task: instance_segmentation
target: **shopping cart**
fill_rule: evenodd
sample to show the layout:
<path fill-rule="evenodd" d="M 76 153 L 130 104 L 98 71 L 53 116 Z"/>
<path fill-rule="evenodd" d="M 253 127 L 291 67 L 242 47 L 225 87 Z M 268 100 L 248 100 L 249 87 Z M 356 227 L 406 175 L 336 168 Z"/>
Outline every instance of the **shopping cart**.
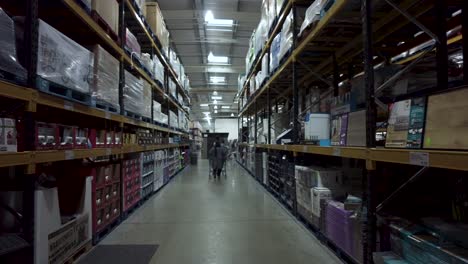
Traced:
<path fill-rule="evenodd" d="M 214 171 L 212 167 L 212 162 L 213 161 L 209 160 L 209 179 L 213 178 L 214 180 Z M 227 161 L 225 161 L 221 172 L 221 177 L 225 176 L 223 177 L 226 179 L 227 177 L 226 167 Z"/>

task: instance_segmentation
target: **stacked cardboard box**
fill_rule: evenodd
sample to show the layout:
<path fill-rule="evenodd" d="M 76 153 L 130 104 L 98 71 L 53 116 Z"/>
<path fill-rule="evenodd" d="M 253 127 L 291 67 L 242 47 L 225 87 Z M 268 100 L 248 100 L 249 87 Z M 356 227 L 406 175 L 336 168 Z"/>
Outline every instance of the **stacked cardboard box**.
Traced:
<path fill-rule="evenodd" d="M 125 71 L 125 79 L 124 96 L 124 100 L 125 110 L 131 112 L 135 114 L 142 115 L 143 113 L 143 92 L 144 88 L 143 81 L 139 78 L 136 77 L 129 72 Z"/>
<path fill-rule="evenodd" d="M 92 0 L 91 4 L 92 10 L 98 14 L 107 24 L 110 28 L 115 34 L 118 34 L 119 24 L 119 5 L 118 1 L 114 0 L 109 0 L 105 1 L 99 0 Z"/>
<path fill-rule="evenodd" d="M 158 39 L 161 44 L 164 54 L 168 55 L 169 47 L 169 32 L 166 27 L 162 13 L 157 2 L 146 2 L 146 15 L 147 21 L 151 29 Z"/>

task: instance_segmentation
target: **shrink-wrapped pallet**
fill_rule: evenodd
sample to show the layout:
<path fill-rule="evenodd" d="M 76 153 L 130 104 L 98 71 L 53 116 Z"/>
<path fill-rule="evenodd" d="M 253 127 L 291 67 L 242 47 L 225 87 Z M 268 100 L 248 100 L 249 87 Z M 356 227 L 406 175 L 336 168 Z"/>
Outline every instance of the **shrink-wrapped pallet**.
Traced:
<path fill-rule="evenodd" d="M 93 53 L 83 47 L 43 21 L 39 19 L 38 46 L 37 75 L 49 81 L 83 93 L 89 93 L 91 85 L 93 81 L 93 71 L 94 57 Z"/>
<path fill-rule="evenodd" d="M 130 51 L 131 55 L 136 57 L 139 59 L 141 55 L 141 47 L 135 35 L 127 28 L 126 31 L 125 45 L 128 50 Z"/>
<path fill-rule="evenodd" d="M 125 110 L 130 112 L 134 114 L 142 115 L 143 111 L 142 107 L 143 105 L 143 82 L 141 79 L 137 78 L 133 75 L 127 71 L 125 71 L 125 85 L 123 93 L 124 97 L 124 102 Z"/>
<path fill-rule="evenodd" d="M 15 31 L 15 27 L 14 22 L 0 7 L 0 46 L 2 47 L 0 50 L 0 70 L 16 75 L 19 80 L 25 81 L 27 75 L 26 71 L 20 64 L 18 60 L 16 46 Z"/>
<path fill-rule="evenodd" d="M 103 48 L 97 44 L 94 48 L 94 52 L 95 58 L 94 63 L 94 80 L 92 90 L 92 94 L 93 98 L 104 101 L 119 109 L 119 61 L 115 58 Z"/>
<path fill-rule="evenodd" d="M 143 80 L 143 95 L 142 114 L 144 117 L 151 118 L 152 110 L 152 88 L 150 83 L 149 83 L 145 80 Z"/>

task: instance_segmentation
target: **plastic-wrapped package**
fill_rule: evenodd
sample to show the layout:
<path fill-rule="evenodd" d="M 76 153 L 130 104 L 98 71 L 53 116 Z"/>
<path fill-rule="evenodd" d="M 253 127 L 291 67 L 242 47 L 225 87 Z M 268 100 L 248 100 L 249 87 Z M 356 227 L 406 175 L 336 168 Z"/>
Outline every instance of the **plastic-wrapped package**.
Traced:
<path fill-rule="evenodd" d="M 169 91 L 170 95 L 172 95 L 175 99 L 177 95 L 176 94 L 176 86 L 175 82 L 171 79 L 169 81 Z"/>
<path fill-rule="evenodd" d="M 164 124 L 168 125 L 168 115 L 163 113 L 160 113 L 160 122 Z"/>
<path fill-rule="evenodd" d="M 262 50 L 267 39 L 268 32 L 267 27 L 267 20 L 262 19 L 259 24 L 255 33 L 255 40 L 254 57 L 256 57 Z"/>
<path fill-rule="evenodd" d="M 152 59 L 151 60 L 151 55 L 147 53 L 142 53 L 141 57 L 141 61 L 144 67 L 154 76 L 154 63 Z"/>
<path fill-rule="evenodd" d="M 277 15 L 276 6 L 276 0 L 266 0 L 268 3 L 268 20 L 269 18 L 268 25 L 268 30 L 272 28 L 273 23 Z"/>
<path fill-rule="evenodd" d="M 245 81 L 246 77 L 244 74 L 240 74 L 238 77 L 238 89 L 239 91 L 242 90 L 242 89 L 244 86 Z"/>
<path fill-rule="evenodd" d="M 127 71 L 125 71 L 125 85 L 123 93 L 124 99 L 125 110 L 137 114 L 142 115 L 143 111 L 143 82 L 141 79 L 137 78 Z"/>
<path fill-rule="evenodd" d="M 284 22 L 281 33 L 281 42 L 279 54 L 278 56 L 280 61 L 286 54 L 291 49 L 293 42 L 293 20 L 293 14 L 294 13 L 290 12 Z"/>
<path fill-rule="evenodd" d="M 93 72 L 94 56 L 92 52 L 81 46 L 58 31 L 40 19 L 39 24 L 37 74 L 47 80 L 80 92 L 89 93 L 91 85 L 93 81 Z"/>
<path fill-rule="evenodd" d="M 171 127 L 178 128 L 178 115 L 173 112 L 169 110 L 169 122 L 170 122 L 169 126 Z"/>
<path fill-rule="evenodd" d="M 20 64 L 17 57 L 16 45 L 15 26 L 14 22 L 0 7 L 0 46 L 2 47 L 0 50 L 0 70 L 8 72 L 16 75 L 19 81 L 24 82 L 26 78 L 27 72 Z"/>
<path fill-rule="evenodd" d="M 313 24 L 321 19 L 322 1 L 323 0 L 315 0 L 307 10 L 306 12 L 304 21 L 301 26 L 299 35 L 302 35 L 302 33 L 308 26 Z"/>
<path fill-rule="evenodd" d="M 127 28 L 126 31 L 125 45 L 129 50 L 132 54 L 132 56 L 135 56 L 135 53 L 137 58 L 140 58 L 141 52 L 141 47 L 137 39 L 133 33 Z"/>
<path fill-rule="evenodd" d="M 281 33 L 280 33 L 274 38 L 271 45 L 270 54 L 270 72 L 274 72 L 279 65 L 279 54 L 281 46 Z"/>
<path fill-rule="evenodd" d="M 152 99 L 152 88 L 150 83 L 145 80 L 143 80 L 143 94 L 142 103 L 143 101 L 142 108 L 142 116 L 149 118 L 151 118 L 152 111 L 151 107 Z"/>
<path fill-rule="evenodd" d="M 94 80 L 92 90 L 92 96 L 97 99 L 102 100 L 110 104 L 119 109 L 119 61 L 115 58 L 103 48 L 97 44 L 94 48 L 94 52 L 95 58 L 94 63 Z"/>
<path fill-rule="evenodd" d="M 163 64 L 162 64 L 157 56 L 154 56 L 153 59 L 154 71 L 153 69 L 155 79 L 162 83 L 164 83 L 164 68 Z"/>
<path fill-rule="evenodd" d="M 277 15 L 280 15 L 281 12 L 285 2 L 285 0 L 276 0 L 276 9 Z"/>
<path fill-rule="evenodd" d="M 265 77 L 265 78 L 269 76 L 269 74 L 270 74 L 268 70 L 269 62 L 269 52 L 266 52 L 262 59 L 261 70 Z"/>

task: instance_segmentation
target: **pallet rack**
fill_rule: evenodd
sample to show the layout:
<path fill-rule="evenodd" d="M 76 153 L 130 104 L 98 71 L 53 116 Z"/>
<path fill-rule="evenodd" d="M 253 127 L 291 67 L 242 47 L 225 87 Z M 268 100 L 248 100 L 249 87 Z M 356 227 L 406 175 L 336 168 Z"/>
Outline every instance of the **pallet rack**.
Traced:
<path fill-rule="evenodd" d="M 152 33 L 133 0 L 119 0 L 119 32 L 116 32 L 120 40 L 125 39 L 125 31 L 127 27 L 139 33 L 137 37 L 142 46 L 142 51 L 158 57 L 164 67 L 165 82 L 156 82 L 145 69 L 132 57 L 125 52 L 124 41 L 117 41 L 94 19 L 81 0 L 44 1 L 40 0 L 22 0 L 14 3 L 10 1 L 0 1 L 0 6 L 9 13 L 16 16 L 24 16 L 24 48 L 26 61 L 24 66 L 28 74 L 26 83 L 19 84 L 10 82 L 10 80 L 0 80 L 0 99 L 10 102 L 16 106 L 25 126 L 24 151 L 11 153 L 0 153 L 0 169 L 14 167 L 22 181 L 23 195 L 23 216 L 22 227 L 24 240 L 29 243 L 28 253 L 24 255 L 24 262 L 33 263 L 35 238 L 35 198 L 36 183 L 39 176 L 38 167 L 50 163 L 74 160 L 98 159 L 110 157 L 115 160 L 122 160 L 125 156 L 150 151 L 173 149 L 188 149 L 189 132 L 154 122 L 153 113 L 151 113 L 151 120 L 136 119 L 125 115 L 125 107 L 123 98 L 124 78 L 124 69 L 129 71 L 151 84 L 152 90 L 151 98 L 164 102 L 163 110 L 182 111 L 187 117 L 190 98 L 188 93 L 183 87 L 169 61 L 170 54 L 164 54 L 161 49 L 157 37 Z M 115 112 L 102 110 L 91 106 L 42 92 L 37 89 L 36 75 L 38 44 L 39 19 L 44 19 L 62 33 L 84 46 L 99 44 L 119 61 L 119 95 L 120 111 Z M 163 141 L 159 144 L 142 145 L 138 144 L 124 144 L 112 147 L 62 150 L 35 150 L 35 123 L 38 117 L 48 116 L 60 115 L 79 120 L 83 123 L 89 122 L 89 126 L 100 123 L 122 129 L 145 129 L 163 134 Z M 171 78 L 176 84 L 178 93 L 182 96 L 185 106 L 169 95 L 168 83 Z M 169 137 L 181 137 L 180 144 L 167 144 Z M 173 175 L 181 170 L 174 170 Z"/>
<path fill-rule="evenodd" d="M 376 209 L 383 205 L 377 205 L 375 184 L 379 166 L 400 166 L 413 165 L 418 168 L 437 168 L 468 172 L 468 153 L 463 151 L 419 149 L 391 149 L 378 147 L 374 136 L 378 130 L 376 125 L 378 107 L 384 105 L 376 92 L 383 87 L 374 87 L 374 67 L 406 51 L 435 39 L 428 48 L 395 62 L 406 67 L 390 79 L 396 80 L 427 54 L 435 52 L 437 75 L 436 88 L 429 92 L 448 90 L 447 62 L 449 45 L 463 46 L 463 55 L 468 56 L 468 42 L 463 39 L 468 27 L 467 16 L 446 16 L 460 9 L 464 13 L 468 12 L 466 1 L 405 1 L 339 0 L 325 1 L 332 5 L 322 16 L 319 22 L 307 28 L 300 36 L 298 32 L 298 8 L 309 6 L 313 1 L 292 0 L 287 2 L 277 21 L 270 33 L 261 53 L 256 57 L 243 85 L 238 94 L 240 111 L 238 116 L 239 138 L 252 140 L 239 144 L 239 153 L 245 153 L 250 147 L 259 151 L 271 153 L 270 164 L 278 152 L 285 154 L 297 161 L 296 157 L 307 154 L 316 157 L 333 160 L 345 158 L 361 161 L 366 172 L 364 178 L 363 204 L 367 209 L 364 234 L 364 263 L 372 263 L 372 253 L 376 251 Z M 337 96 L 340 82 L 350 79 L 361 71 L 364 76 L 366 101 L 366 147 L 343 147 L 339 146 L 325 147 L 301 144 L 299 137 L 300 126 L 299 97 L 301 87 L 314 85 L 329 88 L 328 93 Z M 269 77 L 253 94 L 249 94 L 249 81 L 259 69 L 263 55 L 268 55 L 272 41 L 281 28 L 289 12 L 293 12 L 293 43 L 290 52 L 280 63 L 277 69 L 272 72 L 268 66 Z M 278 120 L 272 120 L 272 113 L 278 110 L 278 102 L 286 102 L 291 105 L 292 141 L 290 145 L 276 145 L 272 137 L 270 127 Z M 260 144 L 256 133 L 250 134 L 251 127 L 257 132 L 260 117 L 267 119 L 269 129 L 266 144 Z M 447 36 L 447 32 L 461 24 L 462 28 L 462 35 Z M 267 187 L 276 197 L 278 188 L 275 184 Z M 468 67 L 464 67 L 464 85 L 468 84 Z M 386 199 L 391 199 L 398 193 L 398 189 Z M 408 182 L 421 175 L 419 171 Z M 241 159 L 239 163 L 246 169 L 245 162 Z M 276 164 L 270 170 L 277 170 Z M 424 33 L 414 36 L 416 32 Z"/>

